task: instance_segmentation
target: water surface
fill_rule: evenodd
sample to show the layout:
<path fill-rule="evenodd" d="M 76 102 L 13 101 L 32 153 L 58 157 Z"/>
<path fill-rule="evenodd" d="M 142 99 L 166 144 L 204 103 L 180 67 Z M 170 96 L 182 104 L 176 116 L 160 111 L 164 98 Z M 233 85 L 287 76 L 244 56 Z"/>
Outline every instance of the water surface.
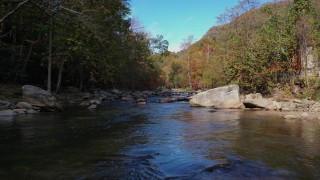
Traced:
<path fill-rule="evenodd" d="M 121 104 L 106 105 L 95 111 L 91 111 L 84 108 L 70 107 L 60 113 L 45 113 L 0 119 L 0 179 L 165 179 L 196 179 L 237 178 L 244 179 L 249 178 L 320 179 L 320 123 L 316 121 L 286 120 L 275 116 L 265 115 L 252 111 L 216 110 L 205 108 L 190 108 L 188 103 L 161 104 L 153 103 L 143 105 Z"/>

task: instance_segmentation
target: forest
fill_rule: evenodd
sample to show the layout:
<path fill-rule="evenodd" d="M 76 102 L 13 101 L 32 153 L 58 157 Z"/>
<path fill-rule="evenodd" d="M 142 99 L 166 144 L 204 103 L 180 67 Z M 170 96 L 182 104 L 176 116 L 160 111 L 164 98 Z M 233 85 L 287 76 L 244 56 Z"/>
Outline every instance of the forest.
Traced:
<path fill-rule="evenodd" d="M 177 54 L 173 54 L 167 58 L 163 68 L 168 70 L 168 85 L 172 87 L 186 87 L 190 89 L 205 89 L 212 88 L 233 83 L 239 84 L 243 93 L 257 92 L 268 94 L 273 88 L 278 87 L 283 89 L 287 89 L 291 86 L 297 84 L 303 88 L 309 88 L 311 95 L 318 91 L 320 86 L 319 75 L 320 11 L 320 2 L 317 0 L 290 0 L 278 1 L 259 5 L 259 1 L 249 0 L 242 0 L 235 7 L 228 9 L 217 18 L 220 25 L 212 27 L 202 39 L 196 42 L 192 36 L 188 37 L 181 45 L 182 51 Z M 314 64 L 310 64 L 312 59 Z"/>
<path fill-rule="evenodd" d="M 242 92 L 257 92 L 268 94 L 275 87 L 289 87 L 298 83 L 303 87 L 311 87 L 314 93 L 320 86 L 318 57 L 320 53 L 320 2 L 316 0 L 284 0 L 260 5 L 259 0 L 240 0 L 237 6 L 228 9 L 217 18 L 219 25 L 213 27 L 197 42 L 192 35 L 181 43 L 181 51 L 176 53 L 168 51 L 169 42 L 161 35 L 153 37 L 148 33 L 137 19 L 131 17 L 130 1 L 126 0 L 99 1 L 65 0 L 5 0 L 0 2 L 0 83 L 7 84 L 34 84 L 52 91 L 58 92 L 61 87 L 73 86 L 83 90 L 94 87 L 129 89 L 154 89 L 159 87 L 176 88 L 191 90 L 207 89 L 234 83 L 239 84 Z M 315 61 L 314 68 L 310 68 L 308 60 L 312 56 Z"/>
<path fill-rule="evenodd" d="M 155 88 L 163 83 L 162 71 L 158 62 L 167 52 L 168 42 L 162 36 L 152 37 L 144 31 L 141 24 L 135 19 L 130 19 L 130 3 L 126 0 L 99 1 L 65 0 L 30 0 L 18 1 L 6 0 L 0 2 L 0 26 L 0 82 L 15 84 L 34 84 L 47 89 L 58 92 L 61 87 L 72 86 L 82 90 L 95 87 L 134 89 Z"/>

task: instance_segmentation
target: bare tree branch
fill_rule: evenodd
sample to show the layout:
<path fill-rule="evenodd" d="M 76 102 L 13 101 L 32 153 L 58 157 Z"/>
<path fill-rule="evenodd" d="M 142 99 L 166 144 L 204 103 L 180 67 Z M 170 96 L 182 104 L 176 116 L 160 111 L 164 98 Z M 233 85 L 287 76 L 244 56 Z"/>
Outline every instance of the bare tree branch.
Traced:
<path fill-rule="evenodd" d="M 29 2 L 29 0 L 26 0 L 22 2 L 17 5 L 13 10 L 8 13 L 1 19 L 0 18 L 0 23 L 1 23 L 7 18 L 17 11 L 20 7 Z"/>
<path fill-rule="evenodd" d="M 81 12 L 76 11 L 62 6 L 60 6 L 60 8 L 69 12 L 82 15 L 83 14 L 87 12 L 99 12 L 97 10 L 89 9 L 90 10 L 85 10 Z"/>

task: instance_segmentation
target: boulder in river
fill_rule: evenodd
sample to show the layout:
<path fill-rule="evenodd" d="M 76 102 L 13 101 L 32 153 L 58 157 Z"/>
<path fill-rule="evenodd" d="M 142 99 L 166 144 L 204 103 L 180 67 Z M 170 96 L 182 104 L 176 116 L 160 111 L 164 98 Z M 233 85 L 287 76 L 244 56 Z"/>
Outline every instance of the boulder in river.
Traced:
<path fill-rule="evenodd" d="M 228 85 L 230 86 L 217 87 L 219 88 L 212 89 L 202 92 L 199 93 L 193 96 L 190 101 L 190 106 L 197 106 L 210 107 L 221 108 L 234 109 L 243 108 L 243 104 L 240 100 L 239 86 L 237 85 Z"/>
<path fill-rule="evenodd" d="M 18 115 L 25 114 L 26 114 L 27 110 L 28 109 L 14 109 L 12 110 L 18 114 Z"/>
<path fill-rule="evenodd" d="M 314 104 L 310 107 L 310 111 L 316 112 L 320 112 L 320 102 L 318 102 Z"/>
<path fill-rule="evenodd" d="M 26 113 L 29 114 L 35 114 L 40 113 L 38 111 L 31 109 L 27 109 Z"/>
<path fill-rule="evenodd" d="M 26 102 L 19 102 L 15 105 L 19 108 L 22 109 L 33 109 L 32 105 Z"/>
<path fill-rule="evenodd" d="M 7 109 L 11 109 L 16 108 L 15 104 L 14 104 L 10 102 L 4 101 L 0 101 L 0 107 L 2 107 Z"/>
<path fill-rule="evenodd" d="M 22 88 L 23 99 L 27 102 L 33 106 L 38 107 L 42 110 L 40 111 L 56 111 L 61 110 L 61 108 L 57 102 L 56 98 L 50 93 L 38 87 L 30 85 L 24 85 Z"/>
<path fill-rule="evenodd" d="M 97 105 L 95 104 L 93 104 L 89 106 L 88 109 L 97 109 Z"/>
<path fill-rule="evenodd" d="M 11 110 L 4 110 L 0 111 L 0 117 L 3 116 L 16 116 L 17 114 L 15 111 Z"/>
<path fill-rule="evenodd" d="M 269 110 L 277 110 L 281 108 L 281 105 L 277 102 L 271 99 L 269 99 L 263 98 L 261 94 L 259 93 L 255 93 L 257 94 L 250 94 L 246 95 L 244 99 L 243 100 L 243 104 L 244 104 L 246 108 L 261 108 Z"/>
<path fill-rule="evenodd" d="M 139 98 L 141 99 L 136 100 L 136 103 L 140 105 L 142 105 L 147 104 L 147 100 L 143 98 Z"/>

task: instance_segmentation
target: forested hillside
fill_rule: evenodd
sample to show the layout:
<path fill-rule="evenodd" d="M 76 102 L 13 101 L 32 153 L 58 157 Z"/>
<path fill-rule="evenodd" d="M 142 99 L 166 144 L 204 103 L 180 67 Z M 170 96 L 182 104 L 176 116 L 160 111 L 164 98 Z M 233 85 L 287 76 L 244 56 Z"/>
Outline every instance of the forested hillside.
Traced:
<path fill-rule="evenodd" d="M 320 20 L 320 2 L 317 0 L 288 0 L 265 4 L 260 6 L 258 1 L 247 0 L 243 0 L 236 6 L 228 10 L 218 18 L 220 25 L 211 28 L 201 40 L 192 44 L 192 38 L 188 38 L 183 45 L 182 51 L 175 55 L 168 57 L 164 65 L 164 69 L 169 70 L 168 77 L 168 84 L 172 87 L 187 87 L 195 89 L 211 88 L 232 83 L 239 84 L 243 92 L 254 92 L 269 93 L 274 87 L 290 85 L 297 83 L 303 84 L 303 86 L 320 85 L 317 76 L 319 76 L 319 66 Z"/>
<path fill-rule="evenodd" d="M 163 71 L 158 61 L 167 53 L 168 43 L 162 36 L 150 37 L 136 20 L 130 18 L 130 3 L 126 0 L 98 1 L 87 1 L 77 0 L 73 1 L 65 0 L 1 0 L 0 5 L 0 83 L 21 84 L 35 84 L 57 92 L 61 86 L 73 86 L 81 89 L 99 86 L 106 88 L 120 88 L 131 89 L 154 88 L 164 84 Z"/>

